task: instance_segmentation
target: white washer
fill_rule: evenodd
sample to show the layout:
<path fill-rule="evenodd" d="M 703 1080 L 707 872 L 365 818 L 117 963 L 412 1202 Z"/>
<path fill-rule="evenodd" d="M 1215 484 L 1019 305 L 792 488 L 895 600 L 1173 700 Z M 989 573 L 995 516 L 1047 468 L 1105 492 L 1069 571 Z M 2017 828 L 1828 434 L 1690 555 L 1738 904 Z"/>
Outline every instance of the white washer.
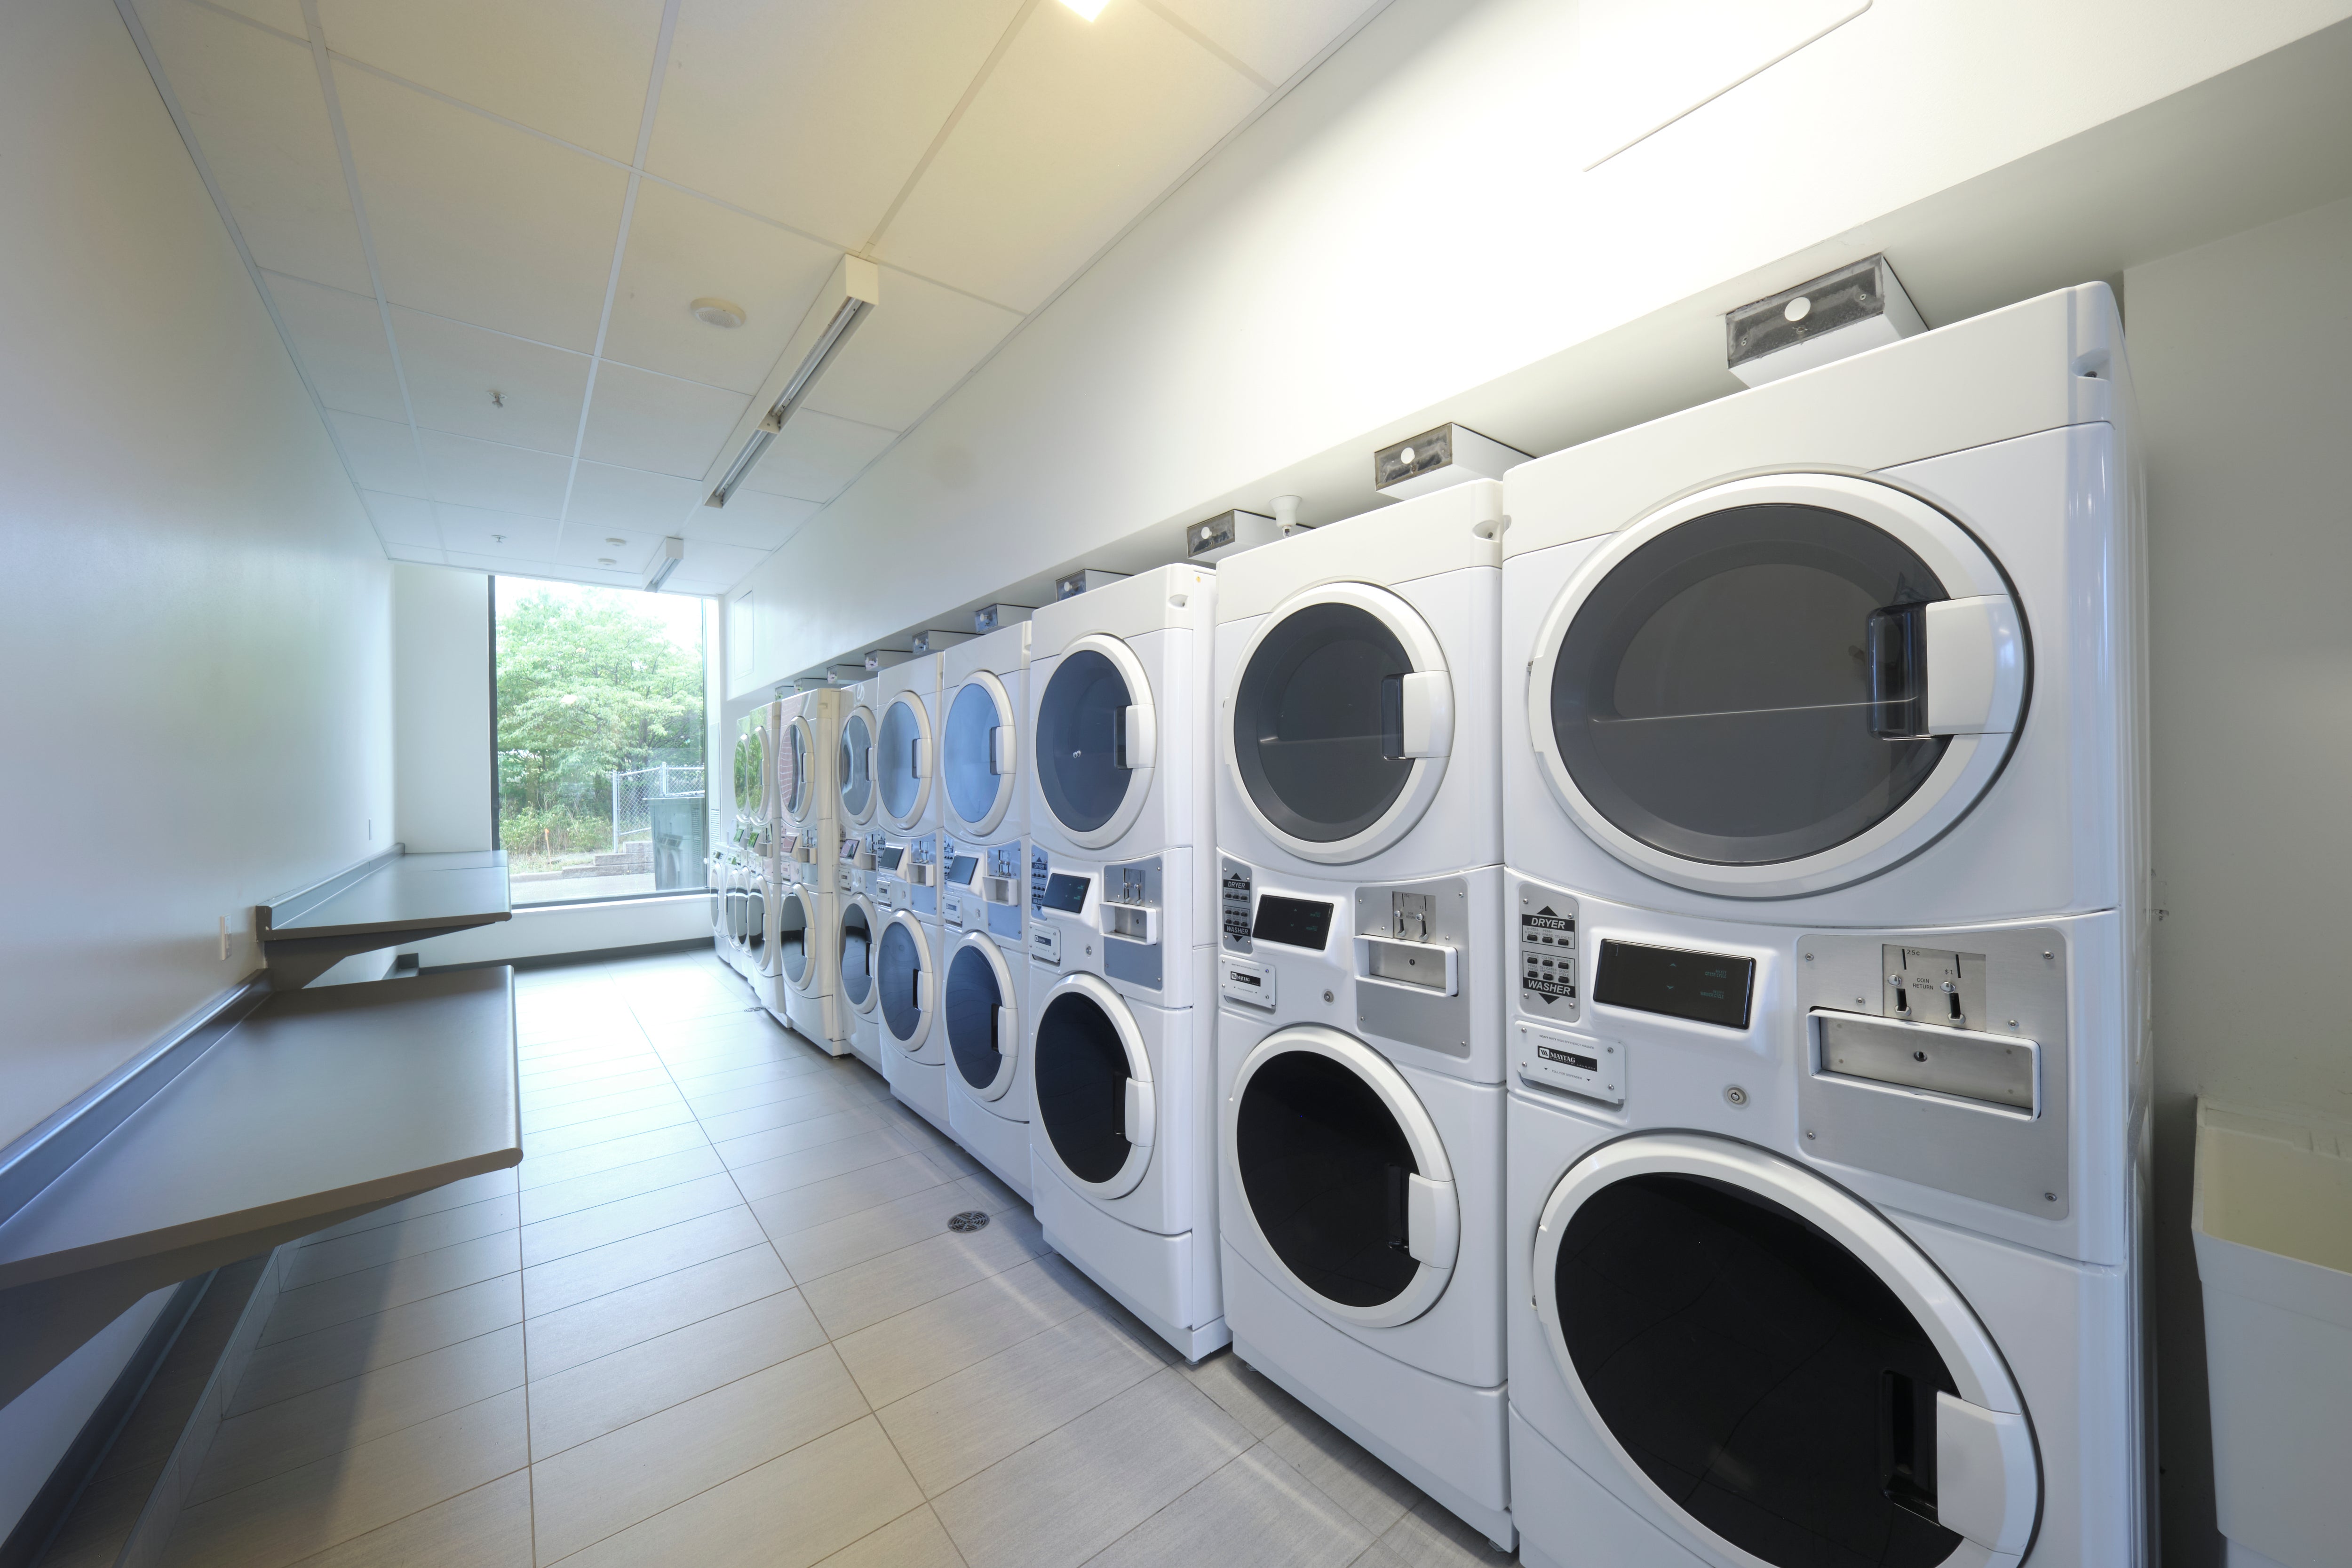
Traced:
<path fill-rule="evenodd" d="M 877 795 L 876 824 L 897 836 L 935 835 L 942 821 L 940 792 L 937 783 L 941 655 L 914 655 L 880 674 L 871 773 Z"/>
<path fill-rule="evenodd" d="M 945 1035 L 949 1116 L 952 1137 L 1025 1199 L 1034 1196 L 1028 1131 L 1034 1100 L 1028 1046 L 1030 977 L 1025 912 L 1027 884 L 1024 847 L 1018 838 L 984 847 L 942 839 L 940 895 L 943 987 L 939 1026 Z"/>
<path fill-rule="evenodd" d="M 944 956 L 938 915 L 935 856 L 937 837 L 902 838 L 885 836 L 876 855 L 874 903 L 881 922 L 873 951 L 875 1007 L 885 1073 L 894 1095 L 949 1136 L 945 1030 L 936 1024 Z"/>
<path fill-rule="evenodd" d="M 1508 1503 L 1501 1256 L 1504 1059 L 1500 1024 L 1496 625 L 1504 512 L 1503 485 L 1477 479 L 1234 555 L 1220 566 L 1217 607 L 1220 1195 L 1227 1314 L 1237 1352 L 1507 1551 L 1513 1539 Z"/>
<path fill-rule="evenodd" d="M 799 952 L 781 951 L 776 959 L 789 1025 L 798 1033 L 834 1056 L 846 1054 L 849 1026 L 838 991 L 839 923 L 843 885 L 836 773 L 844 695 L 835 689 L 817 688 L 779 700 L 774 790 L 780 821 L 776 857 L 796 907 L 781 911 L 787 929 L 796 915 L 802 922 Z M 780 929 L 778 942 L 785 940 L 789 931 Z"/>
<path fill-rule="evenodd" d="M 844 839 L 843 855 L 849 885 L 842 896 L 836 940 L 835 969 L 847 1047 L 853 1055 L 887 1079 L 888 1063 L 883 1050 L 878 992 L 875 984 L 875 949 L 889 913 L 876 899 L 870 855 L 861 855 L 862 840 L 853 837 Z"/>

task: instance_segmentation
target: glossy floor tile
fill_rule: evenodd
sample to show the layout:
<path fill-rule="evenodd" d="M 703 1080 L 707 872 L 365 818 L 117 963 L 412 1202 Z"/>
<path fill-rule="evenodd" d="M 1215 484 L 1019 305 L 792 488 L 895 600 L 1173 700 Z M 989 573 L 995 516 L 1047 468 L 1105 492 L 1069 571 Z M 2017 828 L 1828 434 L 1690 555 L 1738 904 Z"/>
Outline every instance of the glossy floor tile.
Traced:
<path fill-rule="evenodd" d="M 517 977 L 525 1163 L 347 1222 L 304 1242 L 163 1552 L 168 1568 L 975 1568 L 1243 1564 L 1436 1568 L 1507 1561 L 1360 1447 L 1228 1354 L 1189 1367 L 1047 1246 L 1030 1209 L 851 1059 L 825 1057 L 758 1011 L 743 984 L 706 952 L 534 969 Z M 948 1232 L 949 1215 L 978 1208 L 992 1217 L 981 1231 Z"/>

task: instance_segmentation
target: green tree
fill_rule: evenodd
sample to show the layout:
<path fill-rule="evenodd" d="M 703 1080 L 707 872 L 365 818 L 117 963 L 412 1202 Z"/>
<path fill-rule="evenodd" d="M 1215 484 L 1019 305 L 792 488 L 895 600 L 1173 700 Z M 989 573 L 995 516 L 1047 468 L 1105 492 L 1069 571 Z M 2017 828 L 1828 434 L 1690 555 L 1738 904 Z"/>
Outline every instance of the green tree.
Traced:
<path fill-rule="evenodd" d="M 704 674 L 699 652 L 674 643 L 657 618 L 629 606 L 621 595 L 559 595 L 540 591 L 508 605 L 499 616 L 497 647 L 497 739 L 502 842 L 522 855 L 548 847 L 576 850 L 610 848 L 611 773 L 665 761 L 699 765 L 704 756 Z"/>

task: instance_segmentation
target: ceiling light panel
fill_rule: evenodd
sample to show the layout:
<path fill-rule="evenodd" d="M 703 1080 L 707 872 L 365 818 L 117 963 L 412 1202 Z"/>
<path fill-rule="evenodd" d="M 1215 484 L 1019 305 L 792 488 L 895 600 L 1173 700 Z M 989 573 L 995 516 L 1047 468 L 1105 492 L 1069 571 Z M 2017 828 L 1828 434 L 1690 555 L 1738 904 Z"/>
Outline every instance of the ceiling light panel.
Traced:
<path fill-rule="evenodd" d="M 1019 0 L 700 0 L 681 11 L 646 167 L 649 171 L 804 230 L 840 250 L 862 247 L 1021 7 Z"/>
<path fill-rule="evenodd" d="M 1024 311 L 1034 310 L 1265 96 L 1250 79 L 1141 5 L 1113 5 L 1089 25 L 1057 4 L 1037 6 L 882 238 L 880 258 Z"/>
<path fill-rule="evenodd" d="M 551 519 L 560 518 L 571 464 L 566 457 L 467 438 L 437 431 L 419 430 L 417 439 L 436 500 Z"/>
<path fill-rule="evenodd" d="M 747 407 L 749 400 L 744 395 L 608 363 L 600 368 L 581 455 L 597 461 L 687 478 L 701 478 Z"/>
<path fill-rule="evenodd" d="M 1335 38 L 1345 33 L 1373 6 L 1369 0 L 1286 0 L 1281 5 L 1268 5 L 1263 0 L 1159 0 L 1162 5 L 1239 58 L 1252 69 L 1276 86 L 1287 80 Z"/>
<path fill-rule="evenodd" d="M 408 416 L 375 299 L 268 272 L 263 278 L 299 359 L 326 408 L 403 422 Z"/>
<path fill-rule="evenodd" d="M 371 295 L 373 290 L 310 48 L 179 0 L 146 0 L 138 12 L 252 255 L 263 268 Z"/>
<path fill-rule="evenodd" d="M 746 489 L 821 503 L 832 500 L 864 467 L 897 438 L 895 432 L 842 419 L 804 406 L 790 419 L 743 485 Z"/>
<path fill-rule="evenodd" d="M 576 442 L 591 360 L 585 356 L 395 306 L 392 315 L 415 421 L 422 426 L 570 457 Z M 503 405 L 492 404 L 491 391 L 499 393 Z"/>
<path fill-rule="evenodd" d="M 481 109 L 625 162 L 633 159 L 659 30 L 661 0 L 318 0 L 321 31 L 330 48 Z"/>
<path fill-rule="evenodd" d="M 347 459 L 353 479 L 360 489 L 431 499 L 434 491 L 417 458 L 415 440 L 409 425 L 346 413 L 330 412 L 326 419 Z"/>
<path fill-rule="evenodd" d="M 750 394 L 757 392 L 839 256 L 839 250 L 650 180 L 641 183 L 605 344 L 606 356 L 639 367 Z M 718 331 L 694 319 L 687 308 L 693 298 L 715 294 L 742 308 L 746 321 L 732 331 Z"/>
<path fill-rule="evenodd" d="M 393 302 L 566 348 L 593 351 L 603 307 L 627 175 L 607 163 L 341 64 L 335 78 L 386 294 Z"/>
<path fill-rule="evenodd" d="M 839 356 L 807 399 L 806 408 L 893 430 L 905 430 L 1017 326 L 1021 318 L 1010 310 L 887 267 L 881 279 L 882 306 L 859 326 L 853 344 Z"/>
<path fill-rule="evenodd" d="M 1085 20 L 1091 21 L 1097 17 L 1108 0 L 1061 0 L 1064 5 Z"/>

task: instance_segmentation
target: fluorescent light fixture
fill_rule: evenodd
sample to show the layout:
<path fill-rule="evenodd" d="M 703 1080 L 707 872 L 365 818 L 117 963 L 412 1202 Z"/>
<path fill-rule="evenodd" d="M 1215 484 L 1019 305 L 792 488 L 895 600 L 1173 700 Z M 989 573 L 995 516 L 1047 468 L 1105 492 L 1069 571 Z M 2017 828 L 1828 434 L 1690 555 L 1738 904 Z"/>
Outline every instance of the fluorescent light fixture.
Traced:
<path fill-rule="evenodd" d="M 685 554 L 685 542 L 681 537 L 670 536 L 663 539 L 661 552 L 656 557 L 655 568 L 646 584 L 646 591 L 658 592 L 682 562 Z"/>
<path fill-rule="evenodd" d="M 1063 4 L 1083 18 L 1091 21 L 1095 19 L 1107 4 L 1107 0 L 1062 0 Z"/>
<path fill-rule="evenodd" d="M 878 268 L 873 262 L 845 255 L 791 340 L 762 392 L 765 412 L 747 433 L 739 426 L 740 444 L 730 442 L 737 454 L 707 490 L 706 505 L 723 509 L 772 443 L 857 326 L 878 302 Z"/>

